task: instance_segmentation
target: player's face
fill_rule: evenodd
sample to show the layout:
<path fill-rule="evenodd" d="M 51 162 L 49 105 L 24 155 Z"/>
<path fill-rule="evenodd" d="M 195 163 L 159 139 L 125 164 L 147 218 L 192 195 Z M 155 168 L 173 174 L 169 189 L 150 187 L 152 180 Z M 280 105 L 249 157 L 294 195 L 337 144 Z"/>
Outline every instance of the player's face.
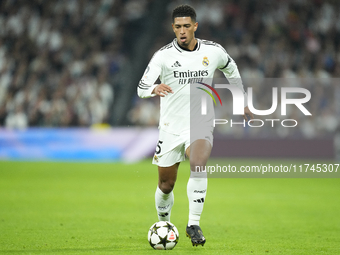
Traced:
<path fill-rule="evenodd" d="M 198 23 L 197 22 L 193 22 L 191 18 L 189 17 L 178 17 L 174 19 L 174 23 L 172 24 L 173 30 L 176 36 L 179 45 L 190 50 L 193 50 L 194 46 L 195 46 L 196 42 L 194 34 L 197 29 L 198 25 Z"/>

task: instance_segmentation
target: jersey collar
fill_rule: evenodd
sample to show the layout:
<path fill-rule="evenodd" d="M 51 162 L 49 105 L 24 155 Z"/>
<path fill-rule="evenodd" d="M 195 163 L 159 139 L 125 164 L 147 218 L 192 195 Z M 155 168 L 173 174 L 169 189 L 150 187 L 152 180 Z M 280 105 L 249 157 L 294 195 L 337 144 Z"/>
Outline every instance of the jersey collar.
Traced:
<path fill-rule="evenodd" d="M 200 39 L 196 38 L 197 40 L 197 44 L 195 46 L 194 50 L 191 51 L 183 48 L 180 46 L 179 45 L 176 38 L 173 40 L 173 44 L 174 46 L 178 51 L 182 53 L 183 52 L 194 52 L 199 50 L 200 49 L 201 41 Z"/>

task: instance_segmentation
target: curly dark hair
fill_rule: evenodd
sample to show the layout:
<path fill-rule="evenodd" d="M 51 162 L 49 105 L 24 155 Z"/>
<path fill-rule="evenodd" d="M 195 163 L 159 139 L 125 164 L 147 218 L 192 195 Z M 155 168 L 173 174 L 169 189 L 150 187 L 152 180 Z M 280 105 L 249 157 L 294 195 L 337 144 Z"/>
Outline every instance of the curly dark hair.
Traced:
<path fill-rule="evenodd" d="M 190 17 L 193 22 L 196 22 L 196 13 L 194 8 L 189 5 L 185 5 L 187 4 L 183 5 L 180 5 L 175 8 L 172 13 L 172 20 L 174 21 L 175 18 L 180 17 Z"/>

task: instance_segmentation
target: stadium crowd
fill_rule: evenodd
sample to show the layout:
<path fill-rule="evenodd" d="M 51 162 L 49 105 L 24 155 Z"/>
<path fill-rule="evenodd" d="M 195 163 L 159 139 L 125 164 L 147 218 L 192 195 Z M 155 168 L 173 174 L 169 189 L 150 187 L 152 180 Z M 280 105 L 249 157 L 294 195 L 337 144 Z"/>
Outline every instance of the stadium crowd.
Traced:
<path fill-rule="evenodd" d="M 64 0 L 54 1 L 32 0 L 0 0 L 0 126 L 11 128 L 42 127 L 90 126 L 97 123 L 110 123 L 110 112 L 114 104 L 114 98 L 119 96 L 119 91 L 115 87 L 120 73 L 120 69 L 128 53 L 129 44 L 124 42 L 124 33 L 129 21 L 138 19 L 145 13 L 147 6 L 153 0 L 103 0 L 99 1 L 81 0 Z M 340 70 L 340 2 L 317 0 L 271 0 L 256 1 L 252 0 L 216 1 L 191 0 L 186 2 L 196 7 L 199 26 L 195 37 L 219 42 L 225 48 L 238 65 L 245 87 L 251 86 L 254 91 L 254 105 L 260 109 L 268 109 L 271 104 L 271 88 L 267 89 L 268 79 L 274 79 L 272 86 L 303 86 L 311 91 L 312 99 L 308 105 L 313 116 L 305 119 L 296 111 L 290 111 L 285 119 L 298 119 L 299 129 L 264 128 L 260 129 L 228 129 L 226 125 L 217 129 L 222 133 L 236 135 L 254 134 L 259 135 L 278 134 L 282 136 L 293 135 L 302 135 L 306 137 L 322 136 L 334 132 L 339 123 L 340 109 L 340 88 L 339 84 Z M 127 116 L 131 124 L 149 126 L 158 124 L 158 99 L 140 100 L 136 96 L 132 100 L 132 107 Z M 155 45 L 149 49 L 151 54 L 175 38 L 167 18 L 160 25 L 160 30 L 155 33 Z M 175 0 L 168 3 L 168 17 L 174 7 L 183 2 Z M 216 73 L 217 77 L 221 77 L 221 73 Z"/>
<path fill-rule="evenodd" d="M 122 1 L 109 0 L 95 1 L 79 1 L 75 0 L 53 1 L 34 0 L 30 1 L 5 0 L 0 2 L 0 116 L 0 126 L 16 128 L 24 128 L 28 126 L 89 126 L 96 123 L 108 122 L 110 108 L 113 104 L 115 79 L 124 60 L 124 51 L 122 35 L 125 23 L 130 19 L 134 19 L 141 6 L 137 1 L 130 1 L 126 4 Z"/>

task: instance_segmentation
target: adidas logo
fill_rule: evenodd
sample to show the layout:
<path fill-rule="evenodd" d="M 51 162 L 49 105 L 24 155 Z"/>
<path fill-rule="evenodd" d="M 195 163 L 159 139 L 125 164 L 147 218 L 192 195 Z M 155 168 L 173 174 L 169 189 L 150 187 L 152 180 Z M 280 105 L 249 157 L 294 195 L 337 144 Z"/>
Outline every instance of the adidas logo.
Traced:
<path fill-rule="evenodd" d="M 204 198 L 199 198 L 201 199 L 193 200 L 193 202 L 201 203 L 204 203 Z"/>
<path fill-rule="evenodd" d="M 177 61 L 170 67 L 181 67 L 181 64 Z"/>
<path fill-rule="evenodd" d="M 161 213 L 157 214 L 161 217 L 165 217 L 169 215 L 168 213 L 163 214 Z"/>

